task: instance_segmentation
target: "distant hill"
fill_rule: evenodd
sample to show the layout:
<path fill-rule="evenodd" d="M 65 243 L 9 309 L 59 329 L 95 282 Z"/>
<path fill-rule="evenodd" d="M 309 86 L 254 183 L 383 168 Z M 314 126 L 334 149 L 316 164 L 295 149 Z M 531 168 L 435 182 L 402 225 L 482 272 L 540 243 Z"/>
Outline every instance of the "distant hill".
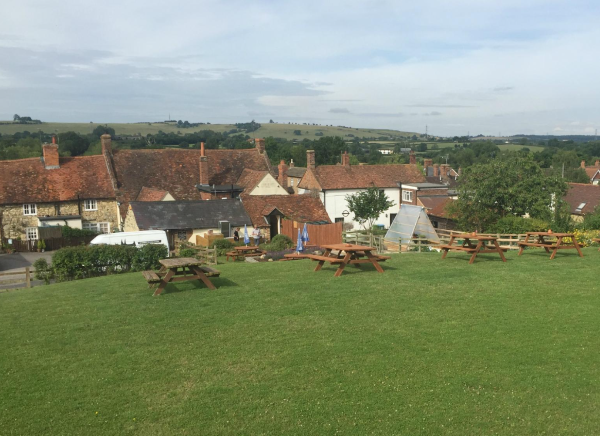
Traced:
<path fill-rule="evenodd" d="M 12 134 L 23 131 L 36 132 L 40 130 L 46 133 L 57 133 L 69 131 L 74 131 L 81 134 L 90 134 L 94 128 L 100 125 L 107 125 L 115 129 L 116 135 L 155 134 L 162 130 L 165 134 L 171 132 L 190 133 L 205 130 L 212 130 L 218 132 L 227 132 L 237 128 L 232 124 L 204 124 L 190 128 L 180 128 L 176 124 L 160 122 L 150 123 L 59 123 L 45 122 L 33 125 L 21 124 L 14 124 L 10 122 L 0 122 L 0 134 Z M 317 139 L 321 136 L 339 136 L 345 139 L 352 139 L 352 137 L 367 138 L 389 137 L 394 139 L 402 137 L 409 137 L 420 134 L 413 132 L 408 132 L 386 129 L 378 129 L 320 126 L 314 125 L 263 123 L 258 130 L 249 133 L 241 132 L 252 137 L 266 137 L 270 136 L 289 139 Z M 300 135 L 295 134 L 294 131 L 300 131 Z"/>

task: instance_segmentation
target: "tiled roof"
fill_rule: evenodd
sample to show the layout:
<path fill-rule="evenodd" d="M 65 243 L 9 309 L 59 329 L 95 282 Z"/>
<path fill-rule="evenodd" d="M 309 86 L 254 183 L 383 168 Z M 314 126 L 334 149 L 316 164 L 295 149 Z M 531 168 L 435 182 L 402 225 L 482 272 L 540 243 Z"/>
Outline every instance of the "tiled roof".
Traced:
<path fill-rule="evenodd" d="M 582 215 L 593 213 L 594 209 L 600 204 L 600 186 L 596 185 L 575 183 L 568 183 L 568 190 L 566 194 L 563 198 L 569 205 L 571 214 Z"/>
<path fill-rule="evenodd" d="M 79 198 L 92 199 L 104 199 L 115 198 L 115 193 L 108 173 L 106 164 L 103 156 L 84 156 L 76 157 L 60 158 L 60 169 L 46 169 L 40 158 L 0 161 L 0 204 L 19 204 L 31 202 L 50 202 L 75 200 Z"/>
<path fill-rule="evenodd" d="M 453 201 L 451 197 L 445 196 L 419 196 L 418 199 L 425 208 L 428 215 L 436 216 L 441 217 L 446 217 L 446 207 Z"/>
<path fill-rule="evenodd" d="M 121 214 L 125 216 L 128 203 L 136 198 L 142 187 L 150 187 L 168 192 L 177 200 L 201 200 L 201 194 L 194 186 L 200 182 L 199 166 L 200 150 L 164 149 L 153 149 L 151 150 L 113 150 L 115 171 L 119 186 L 117 199 L 121 202 Z M 208 159 L 209 177 L 209 184 L 222 185 L 228 185 L 235 184 L 245 168 L 262 171 L 267 171 L 271 169 L 266 154 L 260 154 L 257 149 L 221 150 L 209 150 L 205 151 Z"/>
<path fill-rule="evenodd" d="M 313 189 L 315 188 L 306 176 L 312 172 L 321 190 L 340 189 L 362 189 L 374 186 L 381 188 L 391 187 L 398 188 L 397 182 L 408 183 L 425 182 L 426 180 L 419 170 L 416 165 L 404 164 L 391 164 L 389 165 L 352 165 L 348 166 L 340 165 L 326 165 L 318 166 L 313 170 L 309 169 L 299 185 L 300 188 Z"/>
<path fill-rule="evenodd" d="M 587 175 L 590 179 L 591 180 L 596 174 L 600 169 L 599 167 L 595 167 L 585 167 L 585 171 Z"/>
<path fill-rule="evenodd" d="M 140 230 L 176 230 L 191 229 L 218 228 L 220 221 L 228 221 L 233 226 L 242 226 L 250 223 L 250 219 L 239 200 L 205 200 L 203 201 L 166 201 L 144 202 L 131 202 L 131 207 L 137 224 Z"/>
<path fill-rule="evenodd" d="M 257 171 L 245 168 L 236 183 L 238 185 L 244 187 L 245 190 L 251 190 L 255 188 L 259 183 L 268 173 L 268 171 Z"/>
<path fill-rule="evenodd" d="M 162 201 L 168 192 L 164 190 L 155 189 L 153 188 L 143 187 L 137 197 L 135 201 Z"/>
<path fill-rule="evenodd" d="M 288 218 L 300 222 L 313 222 L 322 221 L 331 222 L 323 204 L 320 199 L 307 194 L 302 195 L 280 195 L 258 196 L 242 195 L 242 202 L 252 221 L 253 225 L 262 227 L 267 226 L 264 217 L 276 208 Z"/>

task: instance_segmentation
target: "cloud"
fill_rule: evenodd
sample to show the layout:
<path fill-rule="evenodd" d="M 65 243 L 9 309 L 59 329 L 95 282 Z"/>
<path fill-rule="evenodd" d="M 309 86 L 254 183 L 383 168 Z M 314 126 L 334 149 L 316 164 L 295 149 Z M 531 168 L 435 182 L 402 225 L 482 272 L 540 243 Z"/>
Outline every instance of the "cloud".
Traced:
<path fill-rule="evenodd" d="M 386 118 L 402 117 L 406 115 L 402 113 L 360 113 L 356 115 L 365 117 Z"/>
<path fill-rule="evenodd" d="M 514 89 L 514 87 L 510 86 L 505 86 L 501 87 L 497 87 L 493 88 L 493 91 L 496 92 L 500 92 L 509 91 Z"/>
<path fill-rule="evenodd" d="M 431 112 L 422 114 L 425 116 L 438 116 L 442 115 L 442 113 L 437 111 L 433 111 Z"/>
<path fill-rule="evenodd" d="M 339 114 L 350 114 L 351 112 L 346 108 L 333 108 L 329 110 L 330 113 Z"/>
<path fill-rule="evenodd" d="M 412 104 L 410 105 L 406 105 L 406 107 L 425 108 L 474 108 L 479 106 L 472 105 L 452 104 Z"/>

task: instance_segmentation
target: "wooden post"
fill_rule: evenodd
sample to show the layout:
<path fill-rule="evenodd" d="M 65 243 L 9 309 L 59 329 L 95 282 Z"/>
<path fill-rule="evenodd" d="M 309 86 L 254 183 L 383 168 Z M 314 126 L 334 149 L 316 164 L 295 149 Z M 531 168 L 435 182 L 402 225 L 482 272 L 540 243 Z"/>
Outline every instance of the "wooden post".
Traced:
<path fill-rule="evenodd" d="M 25 268 L 26 282 L 26 288 L 30 288 L 31 286 L 31 282 L 30 271 L 29 267 L 27 267 Z"/>

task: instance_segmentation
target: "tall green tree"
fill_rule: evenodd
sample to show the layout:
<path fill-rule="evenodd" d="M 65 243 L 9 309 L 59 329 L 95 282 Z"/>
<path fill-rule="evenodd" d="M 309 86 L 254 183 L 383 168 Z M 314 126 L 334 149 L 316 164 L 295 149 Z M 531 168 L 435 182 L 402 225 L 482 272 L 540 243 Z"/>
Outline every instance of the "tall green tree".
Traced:
<path fill-rule="evenodd" d="M 355 215 L 355 219 L 361 226 L 367 230 L 372 229 L 374 221 L 378 219 L 380 215 L 394 205 L 395 203 L 388 198 L 383 190 L 373 186 L 364 191 L 358 192 L 352 195 L 346 195 L 345 199 L 348 205 L 348 209 Z"/>
<path fill-rule="evenodd" d="M 76 156 L 83 155 L 89 146 L 89 142 L 87 138 L 80 135 L 73 131 L 69 131 L 58 135 L 59 141 L 59 150 L 62 155 L 72 156 Z"/>
<path fill-rule="evenodd" d="M 452 211 L 457 217 L 461 226 L 464 230 L 474 230 L 483 231 L 489 228 L 504 216 L 522 216 L 527 214 L 531 217 L 554 221 L 553 211 L 561 210 L 562 197 L 568 188 L 565 181 L 557 177 L 547 177 L 531 155 L 522 155 L 514 152 L 503 154 L 499 157 L 488 162 L 474 165 L 465 169 L 458 188 L 458 199 L 452 204 Z"/>

